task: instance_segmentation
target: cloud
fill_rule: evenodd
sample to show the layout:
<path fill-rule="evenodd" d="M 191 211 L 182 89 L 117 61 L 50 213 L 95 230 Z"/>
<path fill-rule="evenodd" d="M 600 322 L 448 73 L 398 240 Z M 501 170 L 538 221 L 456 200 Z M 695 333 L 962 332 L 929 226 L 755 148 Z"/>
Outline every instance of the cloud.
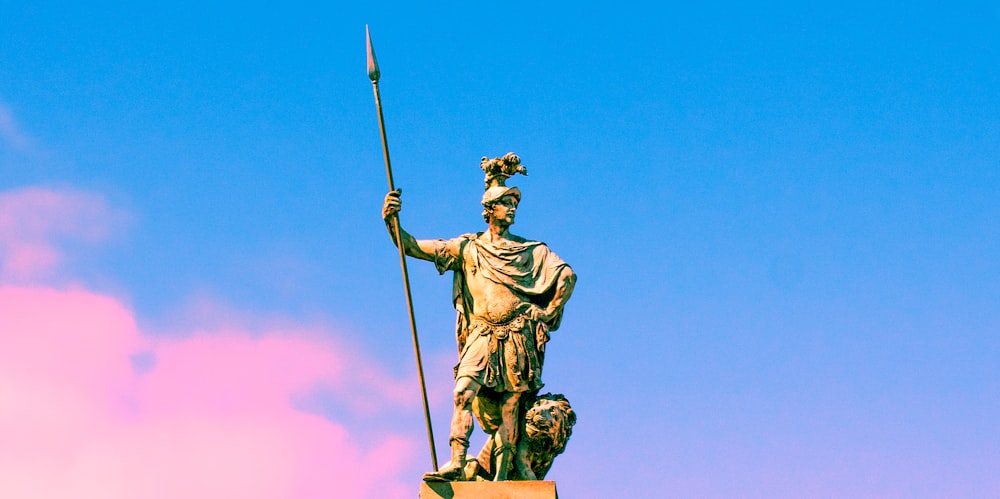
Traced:
<path fill-rule="evenodd" d="M 58 243 L 69 241 L 95 243 L 108 237 L 113 227 L 121 217 L 112 211 L 101 196 L 69 190 L 55 190 L 40 188 L 25 188 L 0 194 L 0 279 L 21 281 L 42 277 L 52 272 L 64 261 L 64 252 L 59 249 Z"/>
<path fill-rule="evenodd" d="M 378 418 L 420 417 L 412 380 L 396 379 L 360 350 L 341 343 L 332 328 L 226 309 L 196 298 L 200 313 L 167 334 L 154 334 L 137 325 L 142 323 L 120 299 L 78 287 L 66 289 L 38 285 L 73 253 L 67 242 L 99 242 L 111 236 L 119 217 L 100 196 L 75 191 L 28 188 L 0 194 L 0 497 L 35 498 L 213 498 L 411 497 L 414 492 L 418 442 L 405 432 L 394 433 L 370 422 Z"/>
<path fill-rule="evenodd" d="M 413 485 L 399 475 L 415 458 L 417 445 L 410 436 L 387 434 L 366 441 L 354 437 L 350 421 L 335 421 L 293 408 L 292 399 L 321 385 L 337 393 L 347 385 L 369 393 L 363 402 L 347 397 L 339 401 L 349 413 L 411 405 L 411 400 L 393 401 L 399 386 L 359 354 L 334 345 L 327 331 L 285 329 L 261 335 L 235 329 L 195 332 L 186 338 L 148 336 L 138 330 L 134 317 L 118 300 L 86 291 L 7 286 L 0 288 L 0 443 L 0 497 L 149 498 L 204 497 L 272 498 L 277 497 L 399 497 L 413 495 Z"/>

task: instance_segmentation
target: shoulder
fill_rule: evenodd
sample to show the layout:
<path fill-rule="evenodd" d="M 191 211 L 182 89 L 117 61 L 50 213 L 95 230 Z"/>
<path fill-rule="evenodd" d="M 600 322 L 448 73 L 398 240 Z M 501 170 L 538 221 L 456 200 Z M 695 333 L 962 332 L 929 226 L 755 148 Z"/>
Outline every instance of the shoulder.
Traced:
<path fill-rule="evenodd" d="M 479 235 L 479 234 L 466 233 L 451 239 L 444 241 L 444 245 L 449 252 L 457 256 L 461 256 L 462 250 L 464 249 L 468 242 L 475 240 Z"/>
<path fill-rule="evenodd" d="M 471 240 L 477 239 L 478 234 L 466 233 L 453 238 L 447 239 L 440 239 L 438 240 L 448 246 L 460 246 Z"/>

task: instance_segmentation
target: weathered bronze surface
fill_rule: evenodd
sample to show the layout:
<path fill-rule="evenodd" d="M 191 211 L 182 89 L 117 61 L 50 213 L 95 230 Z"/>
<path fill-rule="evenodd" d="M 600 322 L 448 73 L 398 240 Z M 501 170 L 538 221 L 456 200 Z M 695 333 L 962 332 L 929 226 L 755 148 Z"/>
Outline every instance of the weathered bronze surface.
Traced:
<path fill-rule="evenodd" d="M 433 262 L 440 273 L 454 272 L 453 302 L 458 314 L 456 333 L 460 360 L 455 368 L 455 406 L 450 432 L 451 461 L 424 476 L 425 481 L 514 480 L 534 480 L 544 478 L 555 456 L 562 452 L 575 424 L 576 416 L 563 395 L 540 394 L 545 350 L 551 333 L 559 328 L 564 308 L 573 291 L 577 277 L 570 267 L 542 242 L 525 239 L 510 232 L 521 197 L 519 188 L 506 186 L 505 181 L 514 174 L 528 174 L 517 155 L 510 153 L 499 158 L 483 158 L 480 165 L 487 177 L 482 203 L 487 230 L 446 240 L 417 240 L 397 223 L 401 206 L 400 190 L 391 190 L 385 197 L 382 214 L 392 240 L 409 256 Z M 475 459 L 466 456 L 473 427 L 473 415 L 491 437 Z"/>

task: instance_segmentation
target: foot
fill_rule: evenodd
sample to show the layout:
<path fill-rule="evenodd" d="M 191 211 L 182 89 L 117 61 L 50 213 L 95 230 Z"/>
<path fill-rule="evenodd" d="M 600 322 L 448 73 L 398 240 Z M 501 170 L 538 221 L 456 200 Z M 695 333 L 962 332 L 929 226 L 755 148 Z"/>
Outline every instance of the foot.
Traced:
<path fill-rule="evenodd" d="M 465 481 L 466 479 L 464 469 L 465 468 L 464 463 L 457 463 L 451 461 L 437 471 L 425 473 L 423 477 L 423 481 L 432 482 Z"/>

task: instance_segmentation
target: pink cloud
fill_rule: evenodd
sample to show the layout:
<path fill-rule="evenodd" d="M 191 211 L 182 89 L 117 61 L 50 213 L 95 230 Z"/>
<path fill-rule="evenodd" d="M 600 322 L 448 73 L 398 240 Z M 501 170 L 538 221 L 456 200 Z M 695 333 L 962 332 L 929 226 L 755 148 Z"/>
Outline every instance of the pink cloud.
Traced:
<path fill-rule="evenodd" d="M 74 240 L 93 243 L 107 238 L 119 217 L 110 210 L 102 197 L 73 191 L 61 191 L 39 188 L 26 188 L 0 194 L 0 279 L 11 280 L 24 280 L 43 276 L 54 270 L 65 258 L 56 243 L 61 240 Z"/>
<path fill-rule="evenodd" d="M 391 378 L 361 354 L 334 343 L 329 331 L 293 326 L 254 335 L 238 327 L 196 332 L 183 337 L 148 336 L 139 331 L 132 313 L 116 299 L 87 291 L 0 286 L 0 497 L 148 498 L 205 497 L 273 498 L 278 497 L 412 497 L 414 478 L 401 476 L 417 457 L 419 446 L 410 436 L 383 434 L 364 442 L 355 437 L 352 424 L 363 424 L 367 411 L 412 410 L 415 402 L 404 390 L 410 384 Z M 317 387 L 327 387 L 348 413 L 361 415 L 358 422 L 333 420 L 294 409 L 290 400 Z M 131 359 L 138 353 L 152 360 L 146 368 L 136 370 Z"/>

